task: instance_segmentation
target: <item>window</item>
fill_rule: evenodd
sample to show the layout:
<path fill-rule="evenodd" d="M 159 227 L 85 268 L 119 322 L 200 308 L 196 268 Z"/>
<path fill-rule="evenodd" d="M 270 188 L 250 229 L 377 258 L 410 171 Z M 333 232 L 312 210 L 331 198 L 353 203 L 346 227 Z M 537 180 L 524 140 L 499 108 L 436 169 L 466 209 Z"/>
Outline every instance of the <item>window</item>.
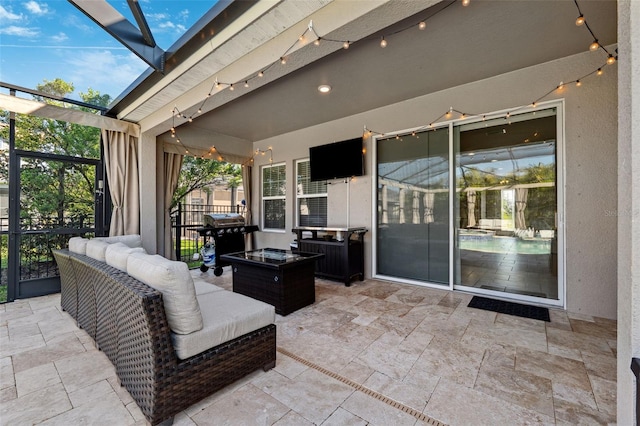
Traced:
<path fill-rule="evenodd" d="M 277 164 L 262 167 L 262 174 L 263 229 L 280 230 L 285 230 L 285 206 L 286 184 L 286 168 L 285 164 Z"/>
<path fill-rule="evenodd" d="M 297 214 L 297 222 L 298 226 L 312 226 L 327 227 L 327 185 L 326 181 L 310 182 L 310 164 L 309 160 L 301 160 L 296 163 L 296 171 L 297 181 L 296 192 Z"/>

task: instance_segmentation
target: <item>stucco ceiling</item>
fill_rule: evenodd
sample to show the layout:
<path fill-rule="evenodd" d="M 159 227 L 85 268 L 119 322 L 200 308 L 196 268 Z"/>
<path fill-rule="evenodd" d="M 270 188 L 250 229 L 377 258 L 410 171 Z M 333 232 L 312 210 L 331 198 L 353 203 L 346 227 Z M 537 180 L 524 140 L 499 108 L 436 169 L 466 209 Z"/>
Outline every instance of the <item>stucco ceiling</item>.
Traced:
<path fill-rule="evenodd" d="M 406 1 L 368 1 L 369 10 L 362 9 L 335 25 L 330 34 L 319 33 L 330 38 L 356 40 L 347 50 L 324 43 L 317 47 L 310 43 L 292 53 L 287 65 L 274 64 L 270 77 L 261 82 L 259 87 L 231 92 L 227 89 L 215 95 L 216 99 L 208 102 L 208 111 L 183 125 L 211 133 L 212 137 L 225 137 L 256 141 L 408 99 L 586 51 L 593 40 L 586 28 L 574 25 L 578 13 L 574 2 L 562 0 L 473 1 L 466 8 L 460 2 Z M 173 102 L 182 102 L 185 109 L 194 108 L 205 97 L 193 90 L 190 102 L 178 96 L 190 90 L 177 79 L 167 83 L 163 90 L 148 94 L 148 100 L 118 117 L 146 123 L 160 134 L 172 125 L 169 110 Z M 616 1 L 582 1 L 578 3 L 600 43 L 608 47 L 616 43 Z M 298 20 L 298 28 L 305 28 L 310 17 L 323 18 L 318 14 L 332 12 L 330 2 L 315 1 L 312 7 L 302 10 L 284 25 L 295 29 L 291 21 Z M 280 22 L 281 16 L 275 11 L 297 1 L 281 1 L 270 12 L 269 22 Z M 191 84 L 203 79 L 205 86 L 215 73 L 202 74 L 202 68 L 195 67 L 184 74 L 199 72 Z M 263 54 L 255 63 L 246 64 L 246 76 L 263 66 L 267 57 Z M 241 64 L 242 54 L 217 66 L 221 71 Z M 294 41 L 299 33 L 281 30 L 275 32 L 285 45 L 285 36 Z M 333 91 L 322 95 L 316 90 L 319 84 L 331 84 Z M 425 19 L 428 27 L 421 32 L 415 24 Z M 219 60 L 214 50 L 203 61 Z M 383 34 L 389 45 L 383 49 L 379 45 Z M 607 55 L 601 50 L 591 53 L 601 56 L 604 64 Z M 249 40 L 254 31 L 247 25 L 245 35 Z M 162 104 L 166 119 L 156 115 Z M 264 48 L 267 43 L 261 40 L 254 46 Z M 271 47 L 271 58 L 280 55 Z M 152 120 L 152 110 L 157 112 Z"/>

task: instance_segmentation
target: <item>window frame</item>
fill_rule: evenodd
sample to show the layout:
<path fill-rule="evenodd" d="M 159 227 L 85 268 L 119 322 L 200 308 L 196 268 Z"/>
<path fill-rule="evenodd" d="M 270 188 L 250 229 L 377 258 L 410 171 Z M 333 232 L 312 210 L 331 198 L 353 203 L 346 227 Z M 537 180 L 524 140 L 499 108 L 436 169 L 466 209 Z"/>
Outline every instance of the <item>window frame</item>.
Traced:
<path fill-rule="evenodd" d="M 327 181 L 318 181 L 318 183 L 324 182 L 325 186 L 326 192 L 322 193 L 305 194 L 301 195 L 299 194 L 298 187 L 299 181 L 301 177 L 299 173 L 299 165 L 303 163 L 309 163 L 311 159 L 307 158 L 295 160 L 296 185 L 295 198 L 295 220 L 296 226 L 300 227 L 300 216 L 299 201 L 302 199 L 325 198 L 327 203 L 327 210 L 325 216 L 325 223 L 320 227 L 327 227 L 328 219 L 328 185 Z M 311 168 L 307 167 L 307 171 L 309 172 Z M 310 180 L 310 175 L 308 177 Z"/>
<path fill-rule="evenodd" d="M 286 165 L 285 161 L 280 163 L 274 163 L 261 166 L 260 173 L 260 186 L 261 208 L 261 223 L 262 231 L 267 232 L 286 232 Z M 272 195 L 266 196 L 264 195 L 265 171 L 277 167 L 284 167 L 284 171 L 285 179 L 283 185 L 283 194 L 274 196 Z M 265 207 L 265 201 L 282 200 L 283 202 L 283 209 L 282 213 L 284 218 L 284 223 L 282 228 L 275 228 L 266 226 L 267 221 L 265 216 L 267 211 Z"/>

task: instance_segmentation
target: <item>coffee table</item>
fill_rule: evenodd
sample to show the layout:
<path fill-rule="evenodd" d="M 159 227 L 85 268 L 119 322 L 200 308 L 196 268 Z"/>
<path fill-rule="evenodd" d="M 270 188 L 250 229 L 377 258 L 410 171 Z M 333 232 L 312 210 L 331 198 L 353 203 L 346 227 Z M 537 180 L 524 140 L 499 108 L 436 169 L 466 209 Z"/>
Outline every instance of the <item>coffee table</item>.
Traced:
<path fill-rule="evenodd" d="M 276 309 L 276 313 L 284 316 L 296 310 L 315 302 L 315 286 L 314 277 L 316 260 L 321 259 L 325 254 L 298 252 L 294 253 L 288 250 L 266 248 L 255 250 L 222 255 L 221 259 L 232 265 L 233 281 L 233 291 L 273 305 Z"/>

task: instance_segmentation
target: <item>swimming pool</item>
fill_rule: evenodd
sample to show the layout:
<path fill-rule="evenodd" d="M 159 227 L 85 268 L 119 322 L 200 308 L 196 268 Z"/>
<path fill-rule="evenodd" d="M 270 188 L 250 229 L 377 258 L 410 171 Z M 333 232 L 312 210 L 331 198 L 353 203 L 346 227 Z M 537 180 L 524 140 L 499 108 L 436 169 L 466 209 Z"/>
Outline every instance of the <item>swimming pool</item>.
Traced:
<path fill-rule="evenodd" d="M 534 239 L 528 239 L 524 240 L 516 237 L 488 236 L 483 236 L 480 238 L 471 238 L 467 235 L 463 235 L 458 242 L 458 247 L 461 249 L 493 253 L 518 254 L 551 254 L 551 240 L 538 238 Z"/>

